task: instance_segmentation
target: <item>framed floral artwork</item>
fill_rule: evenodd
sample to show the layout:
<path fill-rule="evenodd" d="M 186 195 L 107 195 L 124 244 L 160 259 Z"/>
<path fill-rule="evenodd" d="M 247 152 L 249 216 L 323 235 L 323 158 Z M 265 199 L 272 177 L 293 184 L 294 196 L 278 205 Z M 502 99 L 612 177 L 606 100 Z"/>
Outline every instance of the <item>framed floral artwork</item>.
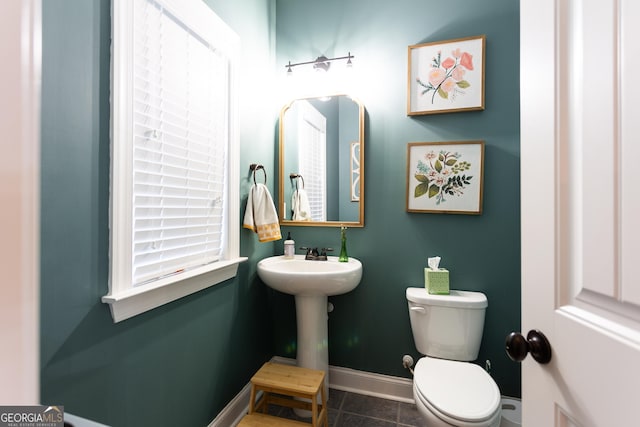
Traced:
<path fill-rule="evenodd" d="M 408 81 L 407 116 L 478 110 L 484 110 L 484 99 L 485 35 L 480 36 L 419 44 L 408 47 Z"/>
<path fill-rule="evenodd" d="M 460 141 L 456 142 L 416 142 L 408 144 L 407 158 L 406 211 L 411 212 L 462 214 L 469 214 L 480 215 L 482 211 L 484 156 L 484 141 Z"/>

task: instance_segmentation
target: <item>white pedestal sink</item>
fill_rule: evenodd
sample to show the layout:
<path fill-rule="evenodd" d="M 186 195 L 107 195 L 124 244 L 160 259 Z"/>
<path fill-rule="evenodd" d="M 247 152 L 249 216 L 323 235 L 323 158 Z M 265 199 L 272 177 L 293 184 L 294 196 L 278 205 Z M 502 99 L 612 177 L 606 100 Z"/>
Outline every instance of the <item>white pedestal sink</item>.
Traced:
<path fill-rule="evenodd" d="M 359 284 L 362 276 L 362 265 L 360 261 L 350 257 L 348 262 L 339 262 L 337 256 L 329 256 L 327 261 L 315 261 L 305 260 L 304 255 L 296 255 L 294 259 L 286 259 L 282 256 L 277 256 L 266 258 L 258 262 L 257 267 L 258 274 L 264 283 L 275 290 L 295 296 L 297 323 L 297 362 L 298 366 L 325 371 L 326 375 L 325 387 L 328 387 L 328 334 L 327 297 L 349 292 Z"/>

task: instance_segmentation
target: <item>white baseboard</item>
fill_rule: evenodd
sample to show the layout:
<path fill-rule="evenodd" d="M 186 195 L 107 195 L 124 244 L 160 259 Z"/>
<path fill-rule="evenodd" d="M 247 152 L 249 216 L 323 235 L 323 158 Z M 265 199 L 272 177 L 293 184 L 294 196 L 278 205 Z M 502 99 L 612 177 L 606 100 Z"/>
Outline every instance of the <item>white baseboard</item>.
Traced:
<path fill-rule="evenodd" d="M 411 379 L 390 376 L 334 366 L 329 366 L 329 379 L 330 387 L 339 390 L 404 402 L 413 403 L 413 383 Z M 223 409 L 207 427 L 222 427 L 235 426 L 248 411 L 250 395 L 250 384 L 247 384 Z M 296 365 L 295 359 L 274 356 L 271 361 L 284 364 Z"/>
<path fill-rule="evenodd" d="M 346 368 L 329 366 L 329 377 L 330 387 L 335 389 L 392 400 L 410 403 L 414 403 L 413 394 L 413 382 L 411 379 L 396 377 L 373 373 Z"/>
<path fill-rule="evenodd" d="M 250 382 L 242 388 L 242 389 L 223 409 L 209 425 L 208 427 L 221 427 L 236 426 L 248 411 L 250 398 Z"/>

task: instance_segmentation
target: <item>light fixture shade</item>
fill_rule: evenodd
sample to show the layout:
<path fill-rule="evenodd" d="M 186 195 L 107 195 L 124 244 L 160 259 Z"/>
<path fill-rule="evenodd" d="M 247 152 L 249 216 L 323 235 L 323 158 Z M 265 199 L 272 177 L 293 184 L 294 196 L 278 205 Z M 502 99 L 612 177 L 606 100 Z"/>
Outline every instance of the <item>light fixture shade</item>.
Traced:
<path fill-rule="evenodd" d="M 313 66 L 316 71 L 319 71 L 326 72 L 329 70 L 331 63 L 329 62 L 316 62 Z"/>
<path fill-rule="evenodd" d="M 327 58 L 326 56 L 322 55 L 318 57 L 312 61 L 296 63 L 292 64 L 290 60 L 286 66 L 287 68 L 287 75 L 291 75 L 292 71 L 292 68 L 296 66 L 312 64 L 314 69 L 317 71 L 322 71 L 327 72 L 330 68 L 332 61 L 347 59 L 347 67 L 353 67 L 352 59 L 355 57 L 349 52 L 347 56 L 338 57 L 332 58 Z"/>

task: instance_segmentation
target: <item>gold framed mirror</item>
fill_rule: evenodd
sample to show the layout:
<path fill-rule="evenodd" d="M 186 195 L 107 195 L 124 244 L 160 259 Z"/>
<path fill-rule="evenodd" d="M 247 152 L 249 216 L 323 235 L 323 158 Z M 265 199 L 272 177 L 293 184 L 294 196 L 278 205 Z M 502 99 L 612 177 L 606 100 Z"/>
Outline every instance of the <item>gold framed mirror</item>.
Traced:
<path fill-rule="evenodd" d="M 307 226 L 335 226 L 364 227 L 364 107 L 361 102 L 347 95 L 340 94 L 320 97 L 295 99 L 283 107 L 280 114 L 279 131 L 279 172 L 278 211 L 280 223 L 284 225 Z"/>

